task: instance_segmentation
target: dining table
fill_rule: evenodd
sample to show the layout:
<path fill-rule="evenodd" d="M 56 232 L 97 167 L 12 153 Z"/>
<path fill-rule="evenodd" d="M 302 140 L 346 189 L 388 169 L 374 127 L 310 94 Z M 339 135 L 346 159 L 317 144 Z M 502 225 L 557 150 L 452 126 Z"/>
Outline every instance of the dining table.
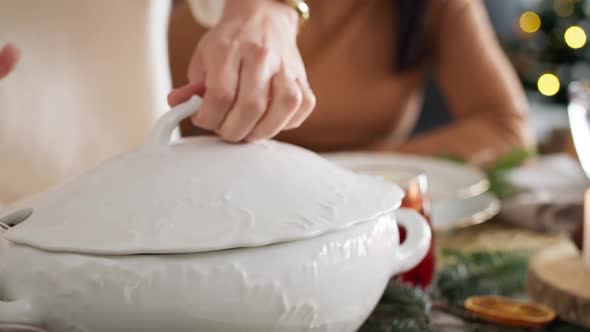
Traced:
<path fill-rule="evenodd" d="M 506 224 L 499 218 L 494 218 L 488 222 L 463 229 L 437 235 L 437 253 L 440 258 L 445 250 L 457 250 L 465 253 L 474 252 L 511 252 L 518 253 L 525 252 L 532 256 L 550 250 L 557 250 L 564 247 L 571 247 L 575 244 L 572 235 L 564 232 L 552 233 L 544 233 Z M 501 325 L 487 324 L 479 325 L 477 330 L 470 324 L 470 320 L 450 312 L 445 308 L 438 308 L 434 307 L 431 312 L 431 323 L 435 331 L 446 332 L 470 332 L 474 331 L 489 332 L 505 332 L 508 327 Z M 513 296 L 519 300 L 529 300 L 524 291 Z M 442 263 L 439 269 L 444 267 Z"/>
<path fill-rule="evenodd" d="M 445 269 L 445 260 L 440 258 L 445 257 L 445 252 L 478 253 L 493 253 L 498 252 L 511 253 L 520 253 L 525 252 L 532 257 L 548 250 L 557 250 L 561 248 L 579 248 L 581 244 L 581 228 L 574 232 L 541 232 L 509 223 L 500 216 L 496 216 L 484 222 L 474 225 L 435 232 L 435 247 L 436 257 L 438 257 L 436 271 L 439 272 Z M 429 309 L 429 322 L 431 331 L 442 332 L 491 332 L 524 331 L 529 330 L 511 330 L 505 325 L 492 324 L 457 311 L 445 306 L 440 306 L 433 302 Z M 570 131 L 557 131 L 558 135 L 552 135 L 553 142 L 544 146 L 558 147 L 546 152 L 564 152 L 577 159 Z M 44 328 L 12 324 L 14 325 L 0 325 L 0 332 L 46 332 Z M 546 331 L 580 332 L 590 330 L 575 326 L 571 328 L 567 326 L 563 329 L 547 330 Z M 529 300 L 523 288 L 522 292 L 517 292 L 513 297 L 519 300 Z M 396 331 L 392 325 L 388 328 L 380 330 L 360 329 L 364 331 Z M 401 332 L 407 332 L 420 331 L 408 329 Z"/>

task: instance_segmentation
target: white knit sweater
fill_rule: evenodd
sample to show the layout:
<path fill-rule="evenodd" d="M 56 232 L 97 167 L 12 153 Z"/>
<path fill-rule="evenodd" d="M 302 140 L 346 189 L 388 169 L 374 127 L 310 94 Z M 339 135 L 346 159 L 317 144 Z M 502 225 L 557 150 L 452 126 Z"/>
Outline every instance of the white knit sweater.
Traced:
<path fill-rule="evenodd" d="M 166 95 L 170 89 L 166 36 L 170 5 L 168 0 L 121 1 L 117 0 L 0 1 L 0 47 L 7 42 L 14 42 L 21 50 L 22 58 L 15 71 L 0 83 L 0 205 L 9 203 L 57 184 L 108 158 L 130 149 L 143 141 L 157 117 L 167 110 Z M 203 24 L 211 25 L 218 19 L 224 4 L 222 0 L 190 0 L 195 17 Z"/>

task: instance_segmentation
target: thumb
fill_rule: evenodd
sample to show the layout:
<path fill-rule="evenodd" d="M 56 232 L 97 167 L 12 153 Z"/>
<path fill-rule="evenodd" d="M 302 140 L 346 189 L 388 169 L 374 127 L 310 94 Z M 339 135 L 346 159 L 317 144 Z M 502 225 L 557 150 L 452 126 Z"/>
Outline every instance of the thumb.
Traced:
<path fill-rule="evenodd" d="M 20 57 L 20 53 L 18 49 L 14 45 L 9 43 L 4 46 L 0 51 L 0 79 L 6 77 L 9 73 L 13 71 Z"/>

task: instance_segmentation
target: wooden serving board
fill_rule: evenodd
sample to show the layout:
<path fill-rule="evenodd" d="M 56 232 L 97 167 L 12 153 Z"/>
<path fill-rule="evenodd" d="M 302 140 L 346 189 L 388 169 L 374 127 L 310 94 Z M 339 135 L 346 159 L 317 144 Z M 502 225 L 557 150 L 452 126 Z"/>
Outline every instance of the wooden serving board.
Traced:
<path fill-rule="evenodd" d="M 529 270 L 527 278 L 526 289 L 530 298 L 537 302 L 545 304 L 555 310 L 560 317 L 564 320 L 590 328 L 590 268 L 584 268 L 579 250 L 571 244 L 551 248 L 544 251 L 532 258 L 529 264 Z"/>

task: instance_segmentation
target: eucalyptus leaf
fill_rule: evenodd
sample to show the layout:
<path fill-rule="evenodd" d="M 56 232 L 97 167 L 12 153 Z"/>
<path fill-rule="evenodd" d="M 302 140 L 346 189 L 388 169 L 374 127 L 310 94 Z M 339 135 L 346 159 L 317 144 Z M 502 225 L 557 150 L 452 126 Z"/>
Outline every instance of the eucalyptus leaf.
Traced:
<path fill-rule="evenodd" d="M 505 175 L 507 171 L 520 166 L 525 162 L 536 155 L 536 151 L 524 148 L 517 148 L 500 157 L 490 169 L 486 172 L 490 185 L 489 191 L 501 199 L 505 199 L 511 197 L 513 193 L 511 186 L 507 180 Z M 465 159 L 455 154 L 439 154 L 435 156 L 437 158 L 462 164 L 466 163 Z"/>
<path fill-rule="evenodd" d="M 517 148 L 503 156 L 498 159 L 490 171 L 493 172 L 504 171 L 512 169 L 521 165 L 526 161 L 536 155 L 535 151 L 525 148 Z"/>

